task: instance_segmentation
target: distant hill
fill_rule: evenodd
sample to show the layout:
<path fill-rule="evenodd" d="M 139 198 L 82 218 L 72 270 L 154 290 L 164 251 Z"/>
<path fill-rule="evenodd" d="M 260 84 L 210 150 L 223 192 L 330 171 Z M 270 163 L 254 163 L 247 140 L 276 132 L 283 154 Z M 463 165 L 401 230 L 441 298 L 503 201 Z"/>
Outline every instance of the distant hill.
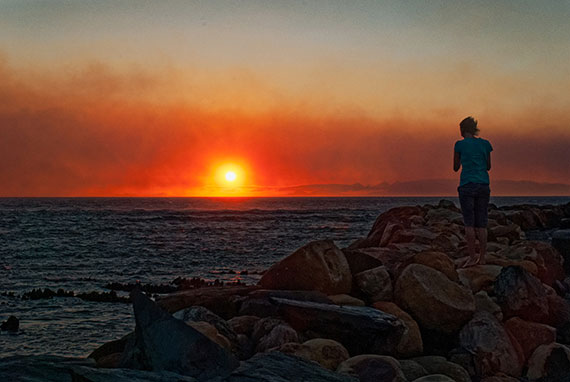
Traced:
<path fill-rule="evenodd" d="M 284 196 L 448 196 L 457 194 L 458 181 L 454 179 L 429 179 L 390 183 L 382 183 L 374 185 L 363 185 L 359 183 L 351 184 L 323 184 L 303 185 L 279 188 L 278 192 Z M 570 196 L 570 184 L 556 183 L 543 183 L 525 180 L 497 180 L 491 182 L 491 191 L 494 196 Z"/>

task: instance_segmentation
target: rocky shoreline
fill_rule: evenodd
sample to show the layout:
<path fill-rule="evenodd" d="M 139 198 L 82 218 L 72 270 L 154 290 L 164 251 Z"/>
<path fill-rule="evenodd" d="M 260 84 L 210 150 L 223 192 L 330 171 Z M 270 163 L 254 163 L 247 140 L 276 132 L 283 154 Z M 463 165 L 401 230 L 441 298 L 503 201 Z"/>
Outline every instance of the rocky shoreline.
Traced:
<path fill-rule="evenodd" d="M 53 381 L 370 381 L 464 382 L 555 381 L 570 377 L 570 230 L 570 205 L 490 207 L 488 254 L 486 264 L 465 268 L 457 267 L 467 255 L 460 210 L 451 202 L 443 199 L 439 204 L 393 208 L 379 216 L 368 235 L 341 249 L 330 240 L 310 242 L 264 272 L 258 285 L 192 287 L 156 297 L 154 302 L 138 285 L 115 285 L 112 289 L 130 290 L 135 313 L 136 328 L 131 334 L 101 346 L 85 359 L 42 356 L 0 358 L 0 380 Z M 528 240 L 524 232 L 547 232 L 553 242 Z M 146 293 L 172 292 L 166 286 Z"/>

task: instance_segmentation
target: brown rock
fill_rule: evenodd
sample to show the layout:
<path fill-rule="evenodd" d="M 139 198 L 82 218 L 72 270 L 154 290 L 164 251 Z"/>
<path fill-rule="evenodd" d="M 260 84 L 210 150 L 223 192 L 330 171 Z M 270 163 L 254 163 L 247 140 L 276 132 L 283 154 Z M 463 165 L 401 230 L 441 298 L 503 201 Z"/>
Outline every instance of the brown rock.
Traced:
<path fill-rule="evenodd" d="M 355 275 L 354 278 L 356 284 L 363 293 L 372 301 L 388 301 L 392 300 L 393 295 L 392 282 L 386 266 L 381 266 L 364 271 Z"/>
<path fill-rule="evenodd" d="M 403 225 L 398 223 L 388 223 L 385 228 L 382 234 L 379 245 L 377 246 L 383 247 L 387 246 L 392 240 L 392 239 L 398 231 L 401 231 L 405 229 Z"/>
<path fill-rule="evenodd" d="M 282 345 L 278 350 L 282 352 L 295 355 L 318 363 L 322 366 L 330 370 L 336 370 L 340 363 L 341 363 L 349 358 L 349 353 L 339 342 L 328 339 L 317 338 L 307 341 L 303 344 L 295 343 L 290 343 Z"/>
<path fill-rule="evenodd" d="M 531 380 L 549 380 L 554 381 L 567 379 L 567 378 L 570 373 L 570 349 L 564 345 L 556 343 L 552 343 L 547 345 L 540 345 L 532 354 L 528 361 L 527 377 Z"/>
<path fill-rule="evenodd" d="M 496 256 L 491 254 L 486 257 L 486 263 L 489 265 L 496 265 L 501 267 L 514 266 L 519 266 L 523 268 L 532 275 L 537 276 L 538 274 L 538 267 L 535 262 L 528 260 L 517 260 L 504 258 Z"/>
<path fill-rule="evenodd" d="M 385 246 L 391 243 L 411 243 L 409 242 L 424 244 L 431 244 L 433 240 L 437 238 L 438 234 L 424 228 L 411 228 L 407 229 L 401 229 L 394 232 L 388 241 Z"/>
<path fill-rule="evenodd" d="M 258 286 L 224 286 L 222 287 L 205 287 L 177 292 L 164 296 L 158 297 L 157 302 L 160 307 L 171 313 L 173 313 L 185 308 L 196 305 L 205 307 L 223 318 L 228 319 L 232 317 L 236 314 L 237 310 L 236 304 L 232 297 L 237 296 L 242 296 L 246 295 L 252 291 L 261 288 Z"/>
<path fill-rule="evenodd" d="M 405 228 L 411 228 L 412 216 L 418 216 L 423 217 L 425 214 L 425 209 L 421 207 L 417 206 L 415 207 L 399 207 L 393 208 L 381 214 L 376 220 L 366 239 L 366 243 L 360 244 L 364 247 L 378 247 L 382 238 L 385 229 L 388 224 L 394 225 L 398 224 Z"/>
<path fill-rule="evenodd" d="M 489 233 L 497 238 L 507 238 L 509 241 L 511 243 L 517 240 L 524 238 L 524 234 L 519 226 L 515 224 L 508 224 L 510 225 L 503 226 L 501 225 L 489 228 Z"/>
<path fill-rule="evenodd" d="M 471 289 L 474 294 L 482 290 L 488 291 L 492 290 L 496 277 L 500 274 L 502 267 L 495 265 L 477 265 L 475 266 L 459 269 L 457 271 L 460 280 L 462 284 Z"/>
<path fill-rule="evenodd" d="M 455 282 L 459 281 L 459 278 L 454 263 L 445 253 L 432 251 L 426 252 L 421 252 L 413 256 L 412 262 L 430 267 L 439 271 L 446 275 L 449 279 Z"/>
<path fill-rule="evenodd" d="M 331 301 L 335 304 L 340 305 L 361 306 L 365 306 L 366 304 L 361 300 L 352 296 L 345 294 L 342 294 L 338 295 L 328 296 Z"/>
<path fill-rule="evenodd" d="M 371 306 L 386 313 L 391 314 L 402 320 L 405 326 L 405 331 L 396 349 L 396 354 L 401 357 L 406 357 L 415 356 L 423 353 L 423 343 L 419 327 L 415 320 L 407 313 L 400 308 L 395 304 L 391 302 L 376 302 Z"/>
<path fill-rule="evenodd" d="M 233 331 L 237 334 L 241 334 L 245 335 L 249 337 L 252 335 L 253 329 L 255 325 L 260 319 L 260 317 L 247 315 L 242 316 L 237 316 L 227 321 L 228 324 Z"/>
<path fill-rule="evenodd" d="M 546 243 L 533 241 L 524 241 L 510 246 L 498 252 L 497 256 L 501 258 L 505 258 L 509 260 L 516 260 L 521 261 L 523 260 L 535 262 L 537 269 L 536 274 L 529 269 L 526 270 L 538 277 L 544 284 L 553 285 L 556 280 L 563 280 L 565 276 L 562 256 L 550 245 Z"/>
<path fill-rule="evenodd" d="M 364 250 L 352 249 L 343 249 L 343 252 L 349 265 L 352 275 L 354 275 L 363 271 L 377 267 L 383 265 L 383 262 L 379 259 L 371 255 Z"/>
<path fill-rule="evenodd" d="M 507 332 L 497 320 L 494 316 L 487 312 L 477 312 L 472 319 L 461 331 L 459 337 L 461 346 L 473 355 L 473 361 L 477 375 L 482 377 L 495 375 L 496 373 L 501 372 L 517 377 L 521 375 L 524 360 L 522 355 L 517 348 L 517 344 L 513 344 L 512 340 Z"/>
<path fill-rule="evenodd" d="M 474 298 L 471 292 L 455 283 L 442 273 L 432 268 L 419 264 L 412 264 L 405 269 L 396 282 L 395 295 L 397 304 L 403 308 L 413 316 L 420 325 L 428 329 L 438 330 L 449 334 L 459 330 L 472 316 L 475 310 Z"/>
<path fill-rule="evenodd" d="M 548 319 L 544 323 L 555 327 L 560 328 L 570 323 L 570 305 L 566 299 L 559 296 L 555 294 L 548 294 L 547 298 L 548 304 Z"/>
<path fill-rule="evenodd" d="M 525 321 L 517 317 L 513 317 L 505 322 L 505 328 L 517 341 L 521 346 L 525 359 L 529 358 L 537 347 L 544 344 L 549 344 L 556 341 L 556 329 L 547 325 Z"/>
<path fill-rule="evenodd" d="M 362 382 L 376 382 L 380 381 L 387 382 L 405 382 L 406 378 L 400 368 L 400 364 L 396 359 L 389 356 L 366 354 L 350 358 L 340 364 L 337 369 L 337 373 L 349 375 L 357 377 Z"/>
<path fill-rule="evenodd" d="M 261 278 L 260 283 L 264 288 L 273 289 L 306 290 L 316 290 L 328 294 L 350 293 L 352 282 L 352 276 L 346 259 L 342 251 L 336 247 L 332 241 L 328 240 L 312 242 L 302 247 L 278 263 L 274 264 Z"/>
<path fill-rule="evenodd" d="M 438 208 L 436 209 L 431 209 L 426 213 L 426 219 L 430 222 L 440 222 L 451 223 L 458 222 L 463 223 L 462 216 L 460 212 L 452 210 L 445 208 Z"/>

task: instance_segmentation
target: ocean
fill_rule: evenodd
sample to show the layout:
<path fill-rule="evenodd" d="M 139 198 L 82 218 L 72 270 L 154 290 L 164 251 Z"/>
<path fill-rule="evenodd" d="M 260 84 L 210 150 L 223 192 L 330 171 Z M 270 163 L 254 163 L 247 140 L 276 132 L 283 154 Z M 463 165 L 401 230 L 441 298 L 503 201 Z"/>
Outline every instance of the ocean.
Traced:
<path fill-rule="evenodd" d="M 0 358 L 12 355 L 49 354 L 68 356 L 86 356 L 99 345 L 127 334 L 135 327 L 130 304 L 85 301 L 76 297 L 58 297 L 49 299 L 23 300 L 20 296 L 36 288 L 62 289 L 75 292 L 110 291 L 104 287 L 110 282 L 131 283 L 170 283 L 177 277 L 199 277 L 209 281 L 219 280 L 256 284 L 262 271 L 308 242 L 321 239 L 332 239 L 340 247 L 346 247 L 355 240 L 366 235 L 379 214 L 393 207 L 407 205 L 438 204 L 439 197 L 325 197 L 321 198 L 0 198 L 0 323 L 13 314 L 20 319 L 20 333 L 0 332 Z M 522 204 L 558 204 L 570 202 L 570 197 L 492 197 L 491 202 L 499 206 Z M 458 198 L 447 198 L 457 203 Z"/>

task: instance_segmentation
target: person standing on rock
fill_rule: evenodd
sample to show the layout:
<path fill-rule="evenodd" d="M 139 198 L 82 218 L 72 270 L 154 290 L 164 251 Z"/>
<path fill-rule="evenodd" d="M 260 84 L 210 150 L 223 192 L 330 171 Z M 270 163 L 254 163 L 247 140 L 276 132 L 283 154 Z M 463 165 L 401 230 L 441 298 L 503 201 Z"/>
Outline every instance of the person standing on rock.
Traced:
<path fill-rule="evenodd" d="M 490 154 L 493 149 L 489 141 L 476 137 L 479 132 L 476 120 L 470 116 L 460 122 L 460 131 L 463 139 L 455 142 L 453 168 L 456 173 L 462 167 L 458 192 L 465 227 L 465 234 L 469 257 L 462 266 L 466 267 L 485 263 L 487 238 L 488 205 L 490 197 L 489 176 L 488 172 L 491 168 L 491 161 Z M 477 236 L 479 243 L 479 254 L 477 255 L 475 249 L 475 240 Z"/>

